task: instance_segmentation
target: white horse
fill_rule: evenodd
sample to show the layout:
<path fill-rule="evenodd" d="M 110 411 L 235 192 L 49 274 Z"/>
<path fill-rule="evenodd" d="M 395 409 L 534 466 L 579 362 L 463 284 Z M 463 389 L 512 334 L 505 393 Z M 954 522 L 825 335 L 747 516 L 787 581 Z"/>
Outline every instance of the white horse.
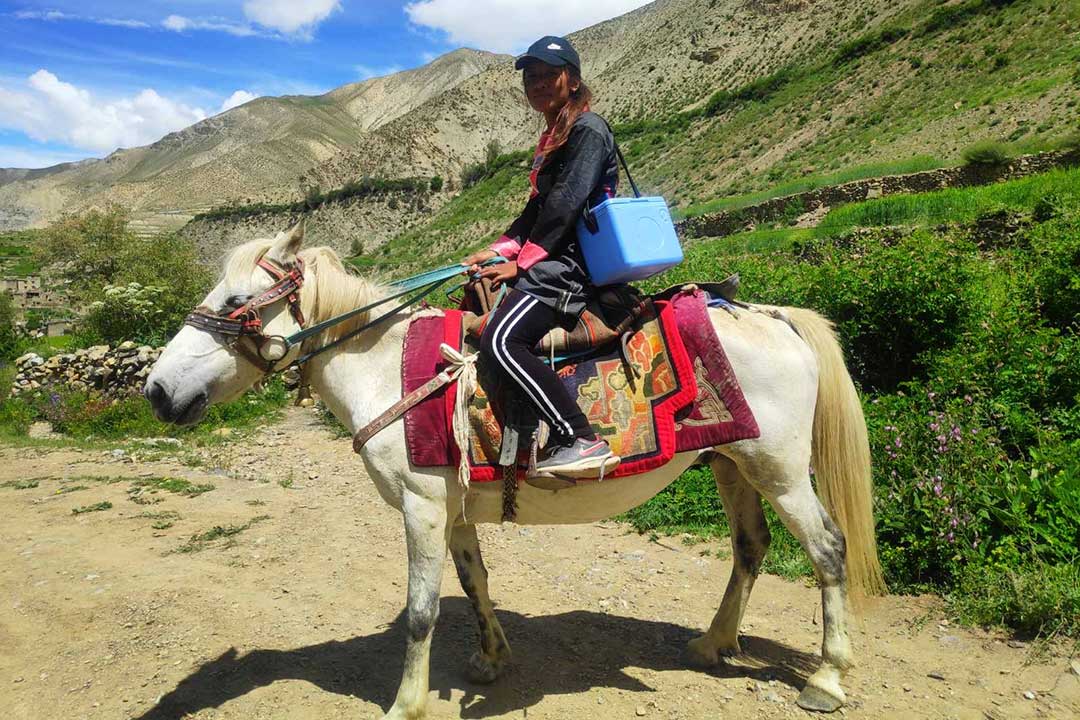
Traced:
<path fill-rule="evenodd" d="M 731 529 L 734 567 L 719 609 L 706 632 L 688 644 L 688 660 L 707 667 L 739 652 L 740 622 L 770 539 L 760 499 L 764 496 L 809 555 L 821 587 L 824 631 L 821 667 L 808 678 L 797 702 L 804 708 L 832 712 L 845 702 L 841 676 L 854 664 L 847 631 L 848 593 L 875 593 L 884 589 L 874 541 L 868 441 L 861 406 L 830 323 L 811 311 L 787 308 L 792 326 L 762 313 L 710 311 L 710 316 L 760 428 L 760 437 L 675 456 L 666 466 L 650 472 L 603 483 L 585 482 L 559 492 L 521 486 L 516 521 L 523 524 L 591 523 L 627 511 L 652 497 L 694 464 L 710 464 Z M 479 622 L 480 648 L 469 660 L 469 679 L 491 683 L 510 661 L 510 649 L 490 601 L 475 525 L 502 521 L 502 483 L 475 483 L 463 492 L 454 468 L 419 468 L 409 464 L 402 421 L 398 420 L 368 442 L 359 455 L 382 498 L 404 515 L 408 559 L 407 640 L 403 677 L 387 719 L 422 718 L 428 697 L 430 644 L 440 605 L 440 584 L 448 548 Z M 205 309 L 226 311 L 267 290 L 275 281 L 255 264 L 262 257 L 287 268 L 302 259 L 305 279 L 299 302 L 308 323 L 316 323 L 373 301 L 389 291 L 347 272 L 329 248 L 301 249 L 304 228 L 298 226 L 272 240 L 254 240 L 234 250 L 220 281 L 203 302 Z M 262 378 L 265 371 L 212 332 L 187 325 L 168 344 L 148 378 L 145 393 L 160 420 L 188 424 L 199 421 L 208 405 L 234 399 Z M 400 399 L 402 345 L 411 312 L 406 312 L 311 360 L 307 371 L 312 386 L 338 419 L 354 433 Z M 264 307 L 262 317 L 266 334 L 286 336 L 300 328 L 284 302 Z M 358 326 L 362 317 L 306 342 L 315 348 Z M 812 463 L 821 499 L 814 492 L 809 471 Z M 279 367 L 300 356 L 294 347 Z"/>

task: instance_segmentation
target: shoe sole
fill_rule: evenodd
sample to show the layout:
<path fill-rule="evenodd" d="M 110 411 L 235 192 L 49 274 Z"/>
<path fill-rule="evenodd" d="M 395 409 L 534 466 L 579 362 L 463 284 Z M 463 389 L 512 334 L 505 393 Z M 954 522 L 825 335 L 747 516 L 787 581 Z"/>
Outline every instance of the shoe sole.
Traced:
<path fill-rule="evenodd" d="M 555 491 L 575 487 L 577 482 L 574 479 L 563 476 L 558 476 L 543 473 L 525 477 L 526 484 L 539 489 Z"/>
<path fill-rule="evenodd" d="M 619 456 L 611 455 L 600 459 L 585 459 L 559 466 L 538 468 L 538 477 L 544 474 L 576 478 L 594 478 L 599 476 L 602 468 L 605 476 L 620 464 L 621 460 Z"/>

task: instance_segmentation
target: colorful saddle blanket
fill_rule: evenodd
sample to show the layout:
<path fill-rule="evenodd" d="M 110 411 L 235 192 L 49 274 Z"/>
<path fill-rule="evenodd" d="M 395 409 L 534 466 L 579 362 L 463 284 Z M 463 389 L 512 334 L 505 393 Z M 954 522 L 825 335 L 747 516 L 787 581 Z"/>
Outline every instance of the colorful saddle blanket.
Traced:
<path fill-rule="evenodd" d="M 706 295 L 699 291 L 677 293 L 669 300 L 659 300 L 628 343 L 625 361 L 617 346 L 606 353 L 559 365 L 558 374 L 600 436 L 606 439 L 623 461 L 609 477 L 620 477 L 649 471 L 667 463 L 675 454 L 759 436 L 759 430 L 706 312 Z M 452 437 L 452 415 L 456 386 L 450 385 L 405 412 L 406 437 L 410 461 L 418 467 L 453 466 L 459 461 Z M 419 317 L 410 324 L 403 349 L 403 393 L 411 392 L 443 369 L 445 363 L 437 349 L 444 342 L 459 350 L 462 344 L 461 312 L 448 310 L 444 315 Z M 479 387 L 470 407 L 471 440 L 468 452 L 473 481 L 482 482 L 502 478 L 498 464 L 502 431 L 485 390 Z M 493 380 L 480 368 L 481 384 L 491 390 Z"/>

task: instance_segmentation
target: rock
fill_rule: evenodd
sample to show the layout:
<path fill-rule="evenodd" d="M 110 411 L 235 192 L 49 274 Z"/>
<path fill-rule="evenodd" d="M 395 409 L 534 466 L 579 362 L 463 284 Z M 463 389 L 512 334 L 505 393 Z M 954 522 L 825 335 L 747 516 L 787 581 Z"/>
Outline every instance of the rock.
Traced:
<path fill-rule="evenodd" d="M 110 349 L 108 345 L 91 346 L 87 351 L 87 359 L 93 362 L 101 361 L 108 353 Z"/>
<path fill-rule="evenodd" d="M 133 341 L 125 341 L 117 347 L 117 352 L 127 352 L 135 350 L 137 346 Z"/>
<path fill-rule="evenodd" d="M 934 671 L 927 674 L 927 677 L 941 681 L 943 681 L 946 679 L 942 673 Z"/>
<path fill-rule="evenodd" d="M 1028 690 L 1023 693 L 1023 697 L 1028 700 L 1035 700 L 1037 697 L 1036 693 L 1030 690 Z"/>
<path fill-rule="evenodd" d="M 40 356 L 35 353 L 28 353 L 21 356 L 14 361 L 17 367 L 35 367 L 42 364 L 44 361 Z"/>
<path fill-rule="evenodd" d="M 1017 640 L 1009 640 L 1007 643 L 1008 647 L 1015 649 L 1021 649 L 1027 647 L 1027 643 Z"/>
<path fill-rule="evenodd" d="M 640 717 L 647 715 L 647 710 L 645 706 L 638 706 L 635 710 L 635 714 Z"/>
<path fill-rule="evenodd" d="M 1070 661 L 1070 669 L 1072 673 L 1077 676 L 1080 676 L 1080 659 L 1074 659 Z"/>
<path fill-rule="evenodd" d="M 960 642 L 960 638 L 956 636 L 950 635 L 944 635 L 939 640 L 941 644 L 948 647 L 952 647 L 957 646 Z"/>
<path fill-rule="evenodd" d="M 762 694 L 760 698 L 764 701 L 776 703 L 783 703 L 786 701 L 775 692 L 770 690 Z"/>
<path fill-rule="evenodd" d="M 27 433 L 27 437 L 34 439 L 44 439 L 57 437 L 54 432 L 51 423 L 43 421 L 31 423 Z"/>

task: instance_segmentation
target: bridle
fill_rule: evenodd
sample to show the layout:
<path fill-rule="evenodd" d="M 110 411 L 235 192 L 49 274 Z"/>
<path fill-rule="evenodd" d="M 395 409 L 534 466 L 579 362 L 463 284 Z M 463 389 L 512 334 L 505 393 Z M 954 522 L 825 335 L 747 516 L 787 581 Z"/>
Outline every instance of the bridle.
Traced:
<path fill-rule="evenodd" d="M 303 262 L 299 257 L 291 268 L 285 268 L 264 257 L 258 260 L 257 265 L 268 273 L 276 281 L 269 289 L 247 301 L 244 305 L 226 314 L 219 313 L 205 306 L 196 307 L 185 319 L 185 324 L 227 338 L 229 347 L 237 351 L 267 375 L 280 371 L 275 365 L 287 356 L 292 344 L 285 336 L 265 334 L 260 310 L 285 299 L 293 317 L 303 330 L 305 319 L 300 305 L 299 291 L 303 284 Z M 253 341 L 250 345 L 243 342 L 245 336 Z"/>
<path fill-rule="evenodd" d="M 185 324 L 227 339 L 228 346 L 240 353 L 268 376 L 284 370 L 290 365 L 299 366 L 316 356 L 337 346 L 392 317 L 405 308 L 420 301 L 463 271 L 461 265 L 452 265 L 389 283 L 398 291 L 374 302 L 338 315 L 305 329 L 305 319 L 300 306 L 299 293 L 304 281 L 304 264 L 298 256 L 294 266 L 284 267 L 264 257 L 256 263 L 276 280 L 273 286 L 231 312 L 219 313 L 205 306 L 199 306 L 186 317 Z M 410 297 L 394 307 L 333 341 L 303 354 L 286 365 L 279 367 L 292 348 L 327 329 L 406 295 Z M 282 300 L 287 300 L 292 315 L 300 327 L 299 331 L 287 336 L 265 334 L 259 310 Z M 499 258 L 487 261 L 485 265 L 504 261 Z M 243 342 L 245 336 L 253 341 L 250 345 Z"/>

